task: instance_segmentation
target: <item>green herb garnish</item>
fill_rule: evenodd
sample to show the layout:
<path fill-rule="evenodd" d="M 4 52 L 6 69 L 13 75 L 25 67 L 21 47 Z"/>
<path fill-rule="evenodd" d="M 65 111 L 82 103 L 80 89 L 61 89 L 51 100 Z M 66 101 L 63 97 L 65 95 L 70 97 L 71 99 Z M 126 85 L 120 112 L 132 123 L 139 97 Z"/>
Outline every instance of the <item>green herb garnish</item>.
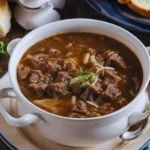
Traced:
<path fill-rule="evenodd" d="M 2 41 L 0 41 L 0 56 L 7 56 L 8 55 L 7 50 L 7 44 Z"/>
<path fill-rule="evenodd" d="M 70 85 L 77 85 L 82 88 L 84 88 L 88 86 L 93 84 L 94 82 L 95 84 L 95 80 L 96 82 L 99 76 L 99 72 L 93 73 L 95 72 L 84 72 L 82 68 L 80 67 L 79 71 L 76 73 L 76 77 L 71 79 L 70 81 Z"/>

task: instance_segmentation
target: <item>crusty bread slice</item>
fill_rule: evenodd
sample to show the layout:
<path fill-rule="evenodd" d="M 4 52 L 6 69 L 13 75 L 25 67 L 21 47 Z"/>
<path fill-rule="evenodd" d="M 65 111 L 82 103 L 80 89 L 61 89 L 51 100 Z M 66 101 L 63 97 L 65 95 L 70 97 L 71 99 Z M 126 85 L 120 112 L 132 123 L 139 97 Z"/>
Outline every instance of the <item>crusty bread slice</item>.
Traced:
<path fill-rule="evenodd" d="M 0 0 L 0 38 L 3 37 L 7 36 L 6 35 L 9 31 L 11 27 L 11 21 L 10 23 L 11 19 L 11 12 L 7 2 L 7 0 Z"/>
<path fill-rule="evenodd" d="M 122 4 L 126 4 L 132 0 L 118 0 L 118 2 Z"/>
<path fill-rule="evenodd" d="M 129 8 L 141 15 L 146 17 L 150 18 L 150 0 L 132 0 L 127 4 Z"/>
<path fill-rule="evenodd" d="M 128 7 L 137 13 L 143 16 L 150 18 L 150 0 L 118 0 L 119 3 L 123 4 L 127 4 Z"/>

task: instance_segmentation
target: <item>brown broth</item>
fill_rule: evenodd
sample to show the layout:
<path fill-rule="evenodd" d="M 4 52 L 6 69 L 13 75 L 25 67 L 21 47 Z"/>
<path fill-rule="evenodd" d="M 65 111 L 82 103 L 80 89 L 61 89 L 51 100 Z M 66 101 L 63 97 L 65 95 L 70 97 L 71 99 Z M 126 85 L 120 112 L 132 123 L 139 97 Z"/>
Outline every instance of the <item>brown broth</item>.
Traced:
<path fill-rule="evenodd" d="M 143 73 L 141 65 L 137 57 L 136 56 L 128 47 L 121 43 L 111 38 L 101 35 L 86 33 L 70 33 L 66 34 L 58 35 L 56 36 L 47 38 L 35 44 L 28 49 L 21 59 L 19 63 L 30 67 L 31 69 L 35 69 L 31 64 L 30 60 L 25 60 L 25 59 L 29 54 L 31 55 L 35 55 L 39 53 L 48 54 L 50 49 L 53 48 L 60 50 L 62 52 L 60 55 L 54 56 L 53 55 L 50 57 L 55 57 L 59 58 L 64 59 L 66 55 L 68 52 L 72 52 L 74 57 L 78 58 L 78 63 L 84 70 L 88 69 L 90 65 L 84 65 L 83 62 L 83 56 L 88 48 L 92 48 L 96 50 L 97 54 L 101 54 L 107 50 L 111 50 L 117 52 L 124 60 L 127 64 L 129 66 L 131 66 L 131 69 L 117 69 L 115 68 L 117 72 L 122 74 L 126 76 L 127 80 L 126 84 L 120 84 L 119 87 L 123 97 L 127 99 L 128 103 L 133 100 L 133 96 L 130 95 L 129 92 L 131 89 L 133 82 L 132 84 L 132 79 L 134 76 L 138 77 L 141 81 L 142 82 L 143 77 Z M 35 100 L 49 99 L 52 98 L 46 95 L 40 97 L 33 91 L 31 91 L 30 97 L 29 95 L 25 95 L 25 96 L 28 100 L 32 102 Z M 18 76 L 18 82 L 20 86 L 28 87 L 29 81 L 29 77 L 24 80 L 20 80 Z M 71 104 L 70 107 L 66 107 L 66 111 L 60 113 L 56 113 L 56 114 L 64 116 L 68 116 L 66 112 L 70 113 L 73 106 Z M 60 106 L 62 102 L 64 103 L 64 100 L 68 101 L 70 98 L 71 100 L 71 95 L 67 95 L 69 96 L 62 96 L 59 98 L 63 100 L 63 101 L 60 102 Z M 73 45 L 71 49 L 66 48 L 67 44 L 71 42 L 74 46 Z M 118 108 L 114 102 L 113 105 L 116 111 Z M 44 110 L 51 112 L 50 110 L 46 109 Z M 40 108 L 44 109 L 43 107 Z M 81 46 L 84 45 L 84 47 Z"/>

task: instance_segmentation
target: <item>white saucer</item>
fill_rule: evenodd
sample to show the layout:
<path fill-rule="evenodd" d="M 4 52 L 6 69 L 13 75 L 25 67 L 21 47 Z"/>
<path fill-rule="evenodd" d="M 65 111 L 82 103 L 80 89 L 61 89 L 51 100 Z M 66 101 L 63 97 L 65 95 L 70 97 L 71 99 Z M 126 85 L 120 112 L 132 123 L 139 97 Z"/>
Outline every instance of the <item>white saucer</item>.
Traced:
<path fill-rule="evenodd" d="M 94 146 L 95 147 L 87 147 L 83 148 L 71 147 L 64 146 L 53 142 L 41 136 L 28 126 L 23 128 L 16 128 L 9 125 L 7 123 L 4 119 L 0 113 L 0 131 L 7 140 L 14 145 L 17 149 L 22 150 L 138 150 L 150 137 L 150 129 L 142 136 L 139 138 L 133 141 L 127 142 L 122 142 L 119 138 L 115 138 L 109 142 Z M 4 106 L 11 114 L 16 115 L 15 109 L 17 101 L 14 99 L 4 99 L 3 98 L 2 103 Z M 11 87 L 11 85 L 8 74 L 6 74 L 0 81 L 0 89 L 8 87 Z M 150 86 L 149 86 L 147 92 L 148 90 L 150 95 Z"/>

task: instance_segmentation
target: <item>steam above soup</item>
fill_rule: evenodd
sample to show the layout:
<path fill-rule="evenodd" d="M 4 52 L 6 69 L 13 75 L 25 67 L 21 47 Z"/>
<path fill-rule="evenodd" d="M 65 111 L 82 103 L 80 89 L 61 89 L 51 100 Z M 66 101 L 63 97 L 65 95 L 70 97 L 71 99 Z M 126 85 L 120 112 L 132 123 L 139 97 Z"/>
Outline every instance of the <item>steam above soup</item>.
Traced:
<path fill-rule="evenodd" d="M 47 38 L 30 47 L 21 59 L 18 65 L 17 74 L 18 72 L 18 82 L 21 90 L 25 97 L 40 108 L 55 114 L 75 118 L 85 118 L 102 116 L 113 112 L 127 105 L 137 94 L 141 87 L 143 76 L 142 69 L 139 61 L 133 52 L 122 44 L 117 41 L 107 37 L 100 35 L 85 33 L 69 33 Z"/>

